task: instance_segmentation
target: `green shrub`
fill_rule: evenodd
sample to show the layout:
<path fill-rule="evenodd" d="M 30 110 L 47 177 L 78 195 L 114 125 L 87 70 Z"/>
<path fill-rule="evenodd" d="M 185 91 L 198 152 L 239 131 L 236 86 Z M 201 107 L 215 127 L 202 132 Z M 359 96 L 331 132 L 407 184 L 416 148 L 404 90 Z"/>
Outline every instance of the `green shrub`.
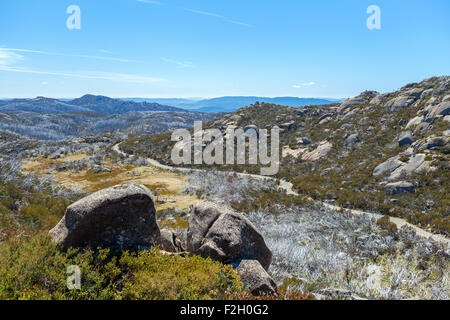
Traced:
<path fill-rule="evenodd" d="M 397 226 L 392 222 L 391 222 L 389 217 L 387 216 L 383 216 L 382 218 L 378 219 L 376 224 L 382 229 L 386 231 L 390 234 L 395 234 L 397 231 Z"/>
<path fill-rule="evenodd" d="M 6 241 L 0 247 L 0 299 L 146 299 L 216 299 L 228 296 L 240 297 L 243 286 L 232 267 L 198 257 L 188 257 L 184 258 L 164 255 L 156 248 L 138 253 L 125 252 L 120 256 L 112 256 L 108 249 L 99 249 L 94 252 L 89 250 L 81 252 L 71 249 L 66 252 L 60 251 L 47 235 L 39 235 L 29 239 L 19 238 Z M 66 281 L 68 276 L 67 267 L 75 264 L 81 271 L 81 290 L 71 290 L 67 289 Z"/>

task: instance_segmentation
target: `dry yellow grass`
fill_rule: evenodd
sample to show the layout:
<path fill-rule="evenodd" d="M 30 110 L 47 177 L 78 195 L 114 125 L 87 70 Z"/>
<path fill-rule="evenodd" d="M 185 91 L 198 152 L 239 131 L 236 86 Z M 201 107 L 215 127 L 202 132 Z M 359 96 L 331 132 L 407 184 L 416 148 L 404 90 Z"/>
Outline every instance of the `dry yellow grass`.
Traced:
<path fill-rule="evenodd" d="M 54 176 L 55 182 L 66 187 L 71 188 L 76 187 L 86 192 L 93 192 L 119 184 L 127 182 L 135 182 L 140 183 L 146 186 L 151 190 L 157 192 L 155 199 L 173 200 L 164 204 L 156 203 L 157 210 L 161 210 L 174 208 L 184 210 L 199 200 L 196 196 L 182 194 L 181 191 L 184 187 L 186 183 L 186 176 L 179 174 L 151 167 L 143 167 L 121 166 L 106 161 L 105 166 L 112 168 L 112 172 L 108 173 L 93 174 L 86 171 L 75 172 L 71 171 L 65 171 L 59 172 L 51 168 L 55 165 L 69 161 L 80 160 L 88 156 L 85 154 L 75 154 L 59 159 L 53 160 L 41 158 L 37 158 L 31 159 L 23 164 L 23 170 L 29 173 L 34 173 L 37 175 L 44 175 L 50 173 Z"/>

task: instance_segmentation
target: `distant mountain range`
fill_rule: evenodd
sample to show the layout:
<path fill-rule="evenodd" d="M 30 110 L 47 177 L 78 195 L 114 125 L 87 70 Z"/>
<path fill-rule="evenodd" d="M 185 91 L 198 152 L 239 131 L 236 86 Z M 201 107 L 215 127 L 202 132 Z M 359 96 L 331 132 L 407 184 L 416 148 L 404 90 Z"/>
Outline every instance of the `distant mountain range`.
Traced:
<path fill-rule="evenodd" d="M 338 99 L 305 98 L 289 97 L 279 97 L 271 98 L 267 97 L 245 96 L 228 96 L 224 97 L 221 97 L 209 99 L 188 99 L 166 98 L 129 98 L 123 99 L 138 102 L 153 102 L 170 105 L 180 108 L 204 112 L 233 112 L 240 108 L 253 104 L 258 101 L 280 105 L 295 107 L 302 107 L 308 105 L 321 105 L 330 104 L 342 101 Z"/>
<path fill-rule="evenodd" d="M 130 112 L 151 111 L 186 111 L 182 109 L 166 105 L 162 105 L 158 103 L 152 103 L 141 101 L 142 102 L 118 99 L 115 99 L 103 96 L 87 95 L 73 100 L 61 100 L 43 97 L 39 97 L 32 99 L 22 99 L 0 100 L 0 111 L 24 111 L 31 112 L 54 113 L 85 112 L 93 112 L 105 115 L 109 115 L 122 114 Z"/>
<path fill-rule="evenodd" d="M 12 111 L 52 113 L 93 112 L 105 115 L 111 115 L 122 114 L 130 112 L 155 111 L 183 111 L 187 110 L 192 111 L 213 113 L 226 112 L 233 112 L 240 108 L 253 104 L 258 101 L 280 105 L 295 107 L 301 107 L 309 105 L 324 105 L 338 102 L 341 100 L 335 99 L 306 98 L 288 97 L 278 97 L 274 98 L 250 96 L 230 96 L 207 99 L 159 98 L 128 98 L 118 99 L 95 95 L 84 95 L 83 97 L 71 100 L 69 99 L 56 99 L 43 97 L 39 97 L 32 99 L 16 99 L 0 100 L 0 112 Z"/>

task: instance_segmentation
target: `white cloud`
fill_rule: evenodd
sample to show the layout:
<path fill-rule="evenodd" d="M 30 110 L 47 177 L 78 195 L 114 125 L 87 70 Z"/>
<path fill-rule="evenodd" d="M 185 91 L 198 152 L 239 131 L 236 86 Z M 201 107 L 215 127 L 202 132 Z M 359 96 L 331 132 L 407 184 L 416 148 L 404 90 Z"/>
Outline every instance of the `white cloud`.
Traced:
<path fill-rule="evenodd" d="M 8 72 L 25 73 L 46 75 L 59 76 L 73 78 L 94 79 L 114 81 L 120 82 L 133 83 L 147 84 L 152 83 L 164 82 L 168 81 L 167 79 L 150 77 L 137 75 L 117 73 L 104 72 L 92 71 L 83 71 L 68 73 L 70 72 L 64 72 L 39 70 L 24 68 L 17 68 L 5 66 L 0 65 L 0 71 Z"/>
<path fill-rule="evenodd" d="M 210 16 L 214 17 L 221 18 L 223 19 L 224 17 L 220 15 L 214 13 L 203 11 L 188 8 L 184 8 L 184 10 L 194 13 L 202 15 Z"/>
<path fill-rule="evenodd" d="M 48 85 L 48 82 L 44 81 L 40 83 L 42 84 L 41 85 L 45 86 Z"/>
<path fill-rule="evenodd" d="M 224 21 L 234 24 L 247 27 L 253 27 L 252 25 L 242 22 L 234 20 L 232 20 L 228 18 L 218 14 L 205 11 L 198 10 L 194 9 L 186 8 L 182 8 L 186 11 L 187 11 L 198 14 L 218 18 Z"/>
<path fill-rule="evenodd" d="M 107 54 L 112 54 L 114 53 L 108 50 L 100 49 L 96 51 Z"/>
<path fill-rule="evenodd" d="M 234 20 L 215 13 L 199 10 L 189 8 L 185 8 L 176 6 L 173 5 L 174 8 L 184 10 L 193 13 L 206 16 L 214 17 L 230 23 L 242 26 L 251 28 L 253 26 L 247 23 Z M 151 4 L 158 5 L 164 5 L 166 4 L 158 1 L 150 0 L 135 0 L 138 2 Z"/>
<path fill-rule="evenodd" d="M 316 85 L 316 83 L 312 81 L 310 82 L 297 84 L 293 85 L 293 89 L 294 88 L 298 89 L 302 87 L 312 86 Z"/>
<path fill-rule="evenodd" d="M 109 57 L 99 56 L 88 55 L 70 54 L 61 53 L 36 50 L 16 48 L 0 48 L 0 50 L 2 50 L 11 54 L 14 54 L 19 55 L 16 53 L 28 53 L 46 55 L 54 56 L 71 57 L 99 60 L 112 61 L 128 63 L 131 62 L 143 63 L 144 62 L 120 58 Z"/>
<path fill-rule="evenodd" d="M 178 65 L 179 67 L 184 68 L 193 67 L 193 63 L 191 62 L 178 61 L 170 59 L 165 58 L 161 58 L 161 60 L 167 63 Z"/>
<path fill-rule="evenodd" d="M 148 0 L 137 0 L 137 2 L 152 4 L 158 5 L 162 5 L 164 3 L 158 2 L 160 1 Z"/>
<path fill-rule="evenodd" d="M 0 65 L 4 65 L 5 66 L 10 65 L 15 63 L 16 61 L 21 60 L 25 57 L 24 56 L 8 50 L 4 48 L 0 48 Z"/>

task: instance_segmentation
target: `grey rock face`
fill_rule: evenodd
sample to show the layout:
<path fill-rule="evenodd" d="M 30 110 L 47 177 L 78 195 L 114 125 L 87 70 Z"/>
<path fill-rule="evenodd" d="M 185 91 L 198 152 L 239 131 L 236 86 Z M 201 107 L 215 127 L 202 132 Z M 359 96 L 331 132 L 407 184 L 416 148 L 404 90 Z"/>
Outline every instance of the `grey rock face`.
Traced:
<path fill-rule="evenodd" d="M 209 257 L 214 260 L 224 263 L 231 263 L 239 259 L 254 259 L 259 261 L 265 270 L 269 268 L 272 258 L 272 254 L 266 245 L 262 236 L 253 224 L 246 218 L 242 215 L 216 203 L 207 201 L 202 201 L 193 207 L 191 215 L 189 219 L 189 226 L 187 234 L 187 248 L 189 252 L 204 257 Z"/>
<path fill-rule="evenodd" d="M 402 174 L 409 175 L 412 173 L 422 165 L 425 159 L 426 155 L 424 154 L 413 154 L 407 164 L 403 164 L 403 165 L 394 170 L 389 178 L 389 180 L 395 180 L 399 178 Z"/>
<path fill-rule="evenodd" d="M 383 94 L 379 94 L 374 97 L 370 102 L 371 105 L 378 105 L 382 104 L 385 100 L 386 99 L 388 98 L 390 94 L 389 93 L 385 93 Z"/>
<path fill-rule="evenodd" d="M 161 233 L 159 244 L 161 249 L 165 251 L 173 253 L 177 253 L 184 252 L 184 250 L 181 243 L 175 234 L 175 233 L 167 229 L 163 229 L 160 231 L 160 235 Z"/>
<path fill-rule="evenodd" d="M 160 236 L 160 231 L 156 221 L 156 213 L 151 192 L 145 186 L 135 183 L 127 183 L 96 192 L 76 202 L 68 207 L 63 218 L 49 233 L 54 241 L 62 244 L 64 248 L 73 247 L 89 247 L 94 248 L 99 247 L 126 250 L 133 250 L 143 247 L 149 247 L 158 243 Z"/>
<path fill-rule="evenodd" d="M 233 263 L 241 279 L 241 280 L 249 291 L 255 296 L 259 296 L 267 294 L 272 295 L 277 295 L 277 287 L 275 282 L 257 260 L 249 260 L 245 259 L 243 260 L 239 260 Z"/>
<path fill-rule="evenodd" d="M 423 121 L 424 117 L 422 116 L 418 116 L 414 118 L 409 121 L 405 128 L 408 129 L 413 127 L 419 124 Z"/>
<path fill-rule="evenodd" d="M 399 109 L 406 108 L 413 104 L 415 101 L 415 99 L 411 97 L 407 96 L 402 96 L 394 98 L 387 102 L 385 106 L 390 109 L 390 110 L 395 111 Z"/>
<path fill-rule="evenodd" d="M 403 146 L 412 144 L 414 141 L 414 139 L 411 133 L 412 132 L 407 131 L 401 133 L 398 139 L 398 142 L 399 146 Z"/>
<path fill-rule="evenodd" d="M 378 176 L 383 174 L 385 173 L 389 173 L 393 171 L 399 167 L 406 164 L 398 160 L 398 157 L 394 157 L 383 163 L 379 165 L 374 169 L 373 174 L 374 176 Z"/>
<path fill-rule="evenodd" d="M 331 150 L 333 145 L 330 142 L 326 141 L 322 141 L 316 149 L 310 152 L 306 153 L 302 156 L 302 160 L 307 161 L 315 161 L 320 159 L 326 156 Z"/>
<path fill-rule="evenodd" d="M 435 118 L 439 116 L 446 116 L 450 114 L 450 101 L 445 101 L 437 105 L 431 109 L 427 116 L 427 120 L 430 120 Z"/>
<path fill-rule="evenodd" d="M 358 96 L 350 99 L 348 99 L 341 103 L 336 111 L 340 114 L 346 113 L 349 109 L 355 106 L 359 106 L 369 102 L 370 101 L 376 96 L 378 95 L 378 93 L 374 91 L 365 91 Z"/>
<path fill-rule="evenodd" d="M 385 188 L 388 193 L 393 195 L 401 193 L 405 193 L 414 192 L 415 190 L 414 185 L 411 183 L 403 181 L 398 181 L 400 182 L 390 183 L 385 186 Z"/>

